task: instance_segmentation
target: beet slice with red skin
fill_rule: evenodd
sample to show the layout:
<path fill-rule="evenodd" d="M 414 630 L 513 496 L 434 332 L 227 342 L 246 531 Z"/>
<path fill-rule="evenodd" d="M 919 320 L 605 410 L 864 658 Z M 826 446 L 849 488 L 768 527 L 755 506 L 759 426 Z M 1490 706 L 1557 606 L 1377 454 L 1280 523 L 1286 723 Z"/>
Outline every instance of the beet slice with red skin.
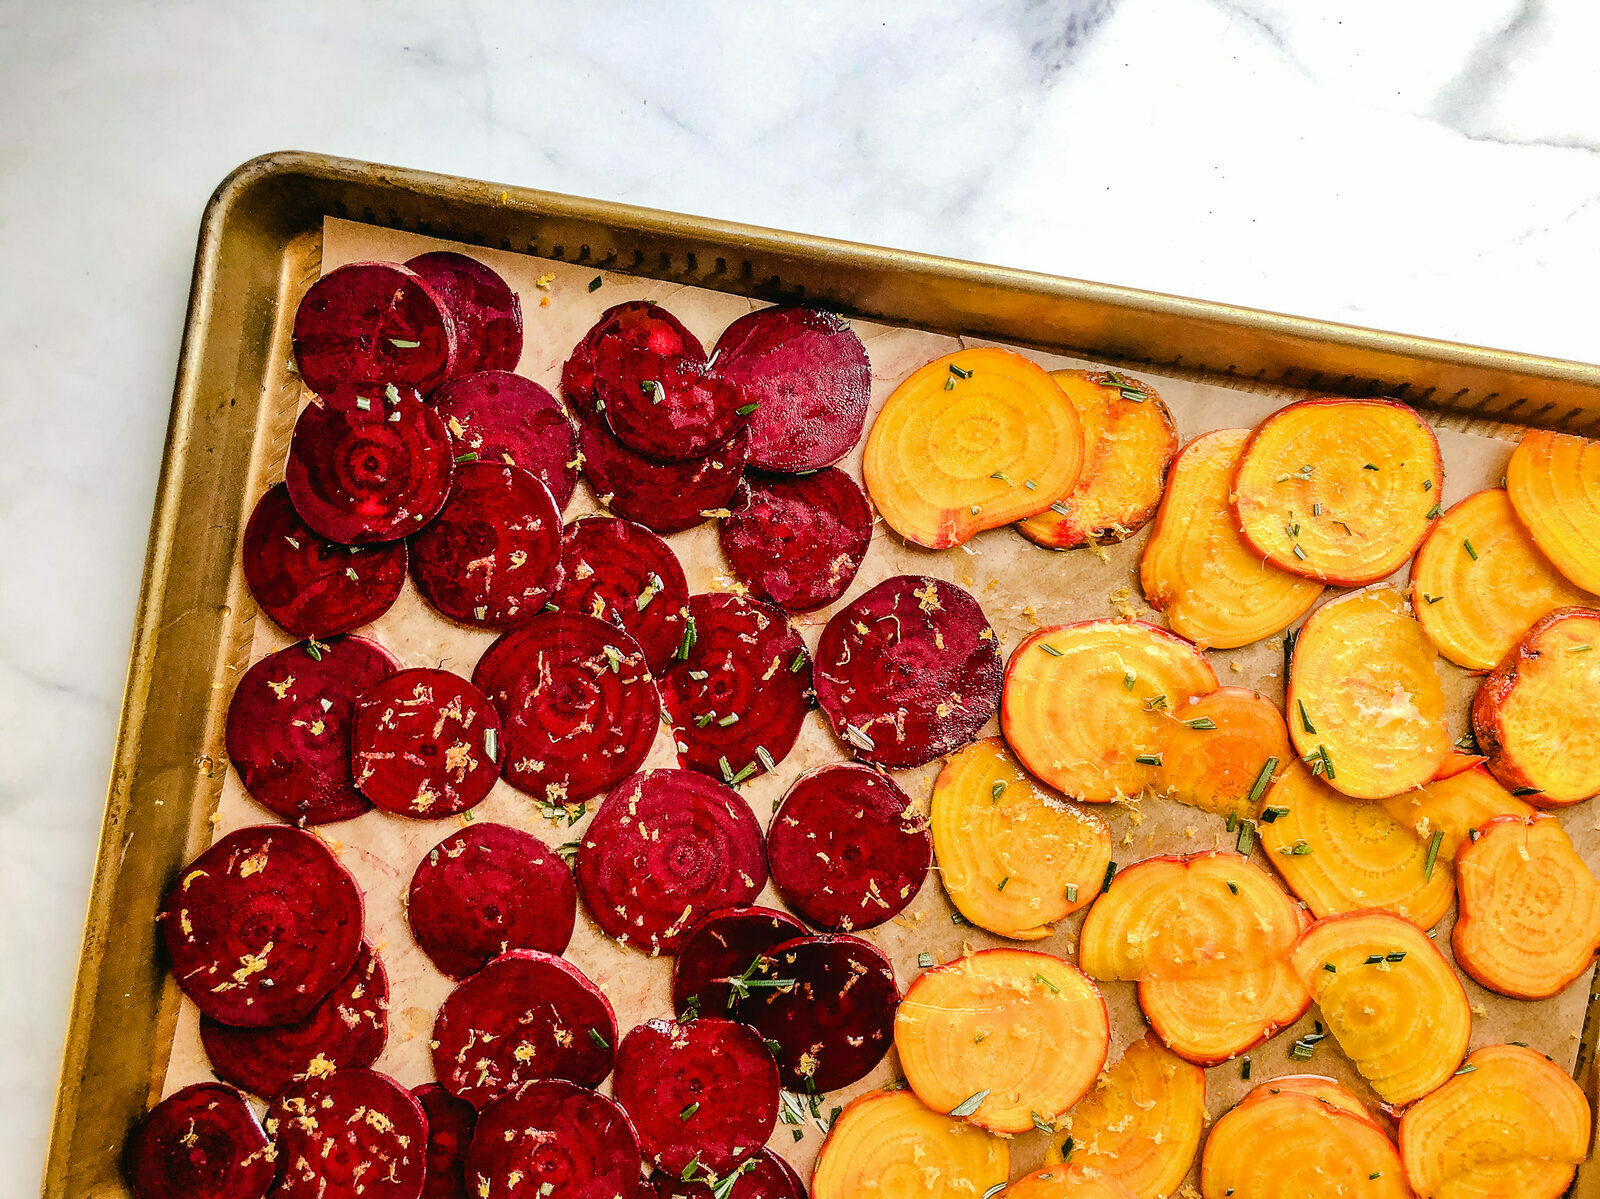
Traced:
<path fill-rule="evenodd" d="M 689 529 L 726 510 L 738 488 L 748 455 L 748 439 L 742 430 L 702 458 L 686 462 L 658 462 L 636 453 L 623 444 L 594 416 L 580 420 L 579 439 L 585 474 L 597 495 L 613 514 L 635 521 L 664 536 Z"/>
<path fill-rule="evenodd" d="M 744 1159 L 742 1168 L 726 1199 L 807 1199 L 805 1184 L 790 1164 L 770 1149 L 764 1147 Z M 654 1199 L 714 1199 L 711 1185 L 700 1179 L 684 1180 L 663 1169 L 651 1175 L 649 1185 Z"/>
<path fill-rule="evenodd" d="M 498 708 L 503 726 L 502 773 L 508 784 L 542 801 L 555 804 L 581 803 L 636 772 L 649 752 L 660 719 L 659 696 L 641 648 L 628 634 L 592 616 L 567 612 L 540 612 L 527 624 L 500 637 L 482 654 L 472 678 Z"/>
<path fill-rule="evenodd" d="M 695 1015 L 722 1016 L 733 1007 L 734 991 L 726 980 L 748 974 L 774 946 L 806 934 L 808 930 L 798 919 L 780 910 L 757 906 L 742 906 L 717 910 L 700 919 L 686 934 L 675 960 L 672 990 L 674 1009 L 683 1018 Z"/>
<path fill-rule="evenodd" d="M 354 818 L 372 806 L 355 785 L 350 759 L 351 728 L 356 700 L 398 670 L 397 660 L 376 642 L 352 635 L 321 641 L 309 640 L 270 654 L 251 666 L 238 683 L 228 711 L 225 739 L 227 752 L 247 792 L 257 802 L 283 818 L 302 825 L 318 825 Z"/>
<path fill-rule="evenodd" d="M 439 842 L 419 863 L 408 890 L 407 915 L 416 941 L 441 972 L 455 979 L 466 978 L 508 950 L 527 949 L 558 955 L 566 949 L 576 924 L 577 889 L 568 866 L 535 835 L 501 824 L 475 822 Z"/>
<path fill-rule="evenodd" d="M 858 572 L 872 539 L 873 517 L 865 492 L 848 474 L 831 467 L 804 476 L 748 475 L 718 530 L 721 547 L 736 576 L 758 597 L 790 611 L 813 611 L 841 599 Z"/>
<path fill-rule="evenodd" d="M 531 1081 L 561 1077 L 582 1086 L 596 1086 L 611 1072 L 617 1035 L 614 1013 L 604 994 L 577 966 L 561 958 L 532 950 L 511 950 L 459 983 L 441 1005 L 434 1027 L 432 1057 L 437 1078 L 451 1093 L 483 1110 L 484 1106 Z"/>
<path fill-rule="evenodd" d="M 422 1193 L 423 1199 L 469 1199 L 464 1172 L 466 1156 L 476 1125 L 477 1113 L 472 1105 L 452 1095 L 440 1083 L 432 1082 L 413 1088 L 412 1092 L 422 1107 L 427 1121 L 426 1175 Z"/>
<path fill-rule="evenodd" d="M 599 351 L 608 344 L 619 344 L 632 350 L 667 357 L 676 356 L 704 360 L 705 352 L 699 340 L 670 312 L 649 301 L 629 301 L 607 309 L 579 342 L 563 367 L 561 387 L 563 396 L 570 410 L 582 421 L 591 420 L 601 414 L 596 386 L 596 362 Z"/>
<path fill-rule="evenodd" d="M 362 695 L 353 712 L 351 750 L 355 783 L 375 806 L 395 814 L 420 819 L 436 819 L 470 809 L 486 798 L 499 776 L 500 717 L 487 696 L 467 680 L 443 669 L 413 668 L 390 676 Z"/>
<path fill-rule="evenodd" d="M 497 1199 L 548 1195 L 553 1199 L 629 1199 L 641 1188 L 642 1159 L 635 1131 L 622 1107 L 610 1098 L 566 1081 L 535 1081 L 481 1110 L 466 1161 L 466 1175 L 472 1193 Z"/>
<path fill-rule="evenodd" d="M 199 1083 L 179 1090 L 157 1104 L 138 1123 L 125 1146 L 124 1169 L 135 1199 L 262 1199 L 272 1181 L 274 1169 L 268 1138 L 244 1097 L 234 1088 L 218 1083 Z"/>
<path fill-rule="evenodd" d="M 164 898 L 157 920 L 177 983 L 206 1017 L 237 1027 L 284 1025 L 304 1019 L 355 965 L 361 949 L 364 908 L 360 887 L 318 836 L 283 824 L 245 827 L 222 837 L 185 867 Z"/>
<path fill-rule="evenodd" d="M 736 1003 L 735 1018 L 752 1025 L 765 1040 L 780 1047 L 774 1051 L 784 1088 L 792 1090 L 834 1091 L 867 1076 L 892 1046 L 895 1012 L 901 999 L 890 962 L 872 943 L 848 934 L 805 936 L 773 948 L 762 976 L 772 985 L 756 989 Z"/>
<path fill-rule="evenodd" d="M 589 912 L 601 929 L 622 943 L 652 954 L 675 952 L 689 927 L 707 912 L 751 902 L 767 882 L 767 870 L 759 825 L 748 806 L 731 787 L 691 770 L 661 769 L 636 774 L 616 787 L 602 803 L 584 835 L 577 854 L 577 883 Z"/>
<path fill-rule="evenodd" d="M 312 1072 L 372 1066 L 383 1050 L 388 1032 L 389 983 L 382 961 L 364 940 L 355 965 L 306 1017 L 294 1024 L 265 1028 L 235 1028 L 201 1017 L 201 1039 L 214 1073 L 223 1080 L 264 1098 L 271 1098 L 296 1077 Z"/>
<path fill-rule="evenodd" d="M 569 502 L 579 477 L 576 428 L 558 401 L 541 385 L 507 370 L 485 370 L 455 377 L 436 392 L 431 401 L 452 436 L 459 457 L 475 453 L 476 461 L 516 466 L 531 472 L 546 485 L 560 510 Z"/>
<path fill-rule="evenodd" d="M 614 337 L 596 347 L 594 385 L 607 426 L 620 442 L 640 454 L 662 461 L 697 461 L 743 428 L 752 413 L 741 391 L 707 364 L 702 353 L 663 355 L 629 346 Z"/>
<path fill-rule="evenodd" d="M 406 575 L 407 553 L 404 541 L 361 547 L 338 544 L 315 533 L 295 512 L 285 484 L 279 482 L 263 494 L 252 513 L 243 538 L 242 565 L 245 581 L 262 611 L 282 629 L 295 637 L 339 635 L 382 617 L 398 596 Z"/>
<path fill-rule="evenodd" d="M 419 1199 L 426 1176 L 427 1126 L 425 1113 L 417 1097 L 386 1074 L 359 1067 L 295 1080 L 281 1090 L 268 1107 L 265 1125 L 276 1146 L 277 1172 L 272 1193 L 274 1199 Z"/>
<path fill-rule="evenodd" d="M 750 423 L 751 464 L 765 470 L 795 472 L 814 470 L 836 462 L 855 447 L 863 429 L 870 397 L 871 375 L 867 351 L 846 320 L 830 312 L 800 308 L 767 308 L 750 313 L 727 326 L 712 356 L 719 372 L 740 387 L 748 401 L 757 404 Z"/>
<path fill-rule="evenodd" d="M 393 263 L 352 263 L 329 272 L 312 285 L 295 312 L 293 346 L 298 371 L 304 384 L 319 395 L 342 385 L 382 388 L 386 383 L 414 387 L 426 395 L 456 369 L 459 337 L 453 318 L 436 290 L 415 271 Z"/>
<path fill-rule="evenodd" d="M 411 572 L 421 594 L 433 608 L 457 622 L 481 628 L 500 629 L 518 626 L 537 614 L 559 582 L 562 529 L 559 510 L 548 489 L 536 476 L 520 468 L 486 463 L 467 463 L 458 468 L 450 497 L 435 519 L 412 539 Z"/>
<path fill-rule="evenodd" d="M 663 707 L 673 723 L 680 763 L 733 784 L 769 771 L 792 750 L 811 702 L 811 660 L 802 638 L 789 625 L 785 613 L 760 601 L 723 592 L 691 596 L 688 605 L 689 630 L 672 666 L 659 681 Z"/>
<path fill-rule="evenodd" d="M 293 429 L 284 478 L 295 511 L 313 530 L 335 542 L 353 545 L 392 541 L 417 532 L 443 508 L 451 490 L 454 469 L 452 444 L 443 420 L 415 395 L 393 391 L 389 397 L 367 400 L 368 407 L 314 401 L 302 411 Z"/>
<path fill-rule="evenodd" d="M 670 547 L 646 527 L 617 517 L 589 516 L 569 522 L 562 537 L 562 583 L 550 599 L 561 610 L 585 613 L 624 629 L 641 645 L 652 673 L 658 677 L 669 665 L 683 638 L 689 593 L 682 566 Z"/>
<path fill-rule="evenodd" d="M 780 1090 L 777 1067 L 770 1051 L 751 1027 L 727 1019 L 706 1017 L 683 1023 L 656 1019 L 632 1028 L 618 1048 L 612 1094 L 632 1119 L 644 1156 L 657 1167 L 679 1175 L 694 1161 L 717 1175 L 725 1174 L 766 1142 L 776 1125 Z"/>
<path fill-rule="evenodd" d="M 817 701 L 838 736 L 865 762 L 894 769 L 915 767 L 971 742 L 998 708 L 1004 676 L 998 638 L 974 597 L 954 584 L 922 576 L 893 576 L 862 594 L 830 619 L 818 644 L 815 683 Z"/>
<path fill-rule="evenodd" d="M 874 928 L 899 914 L 918 893 L 932 864 L 932 843 L 928 822 L 898 785 L 882 771 L 856 764 L 830 764 L 811 770 L 794 782 L 776 807 L 767 830 L 767 850 L 773 882 L 791 907 L 810 922 L 833 932 Z"/>
<path fill-rule="evenodd" d="M 457 356 L 451 375 L 488 370 L 515 370 L 523 348 L 523 321 L 520 298 L 496 271 L 474 258 L 452 251 L 433 251 L 409 259 L 405 265 L 420 276 L 431 287 L 449 313 L 457 335 Z"/>

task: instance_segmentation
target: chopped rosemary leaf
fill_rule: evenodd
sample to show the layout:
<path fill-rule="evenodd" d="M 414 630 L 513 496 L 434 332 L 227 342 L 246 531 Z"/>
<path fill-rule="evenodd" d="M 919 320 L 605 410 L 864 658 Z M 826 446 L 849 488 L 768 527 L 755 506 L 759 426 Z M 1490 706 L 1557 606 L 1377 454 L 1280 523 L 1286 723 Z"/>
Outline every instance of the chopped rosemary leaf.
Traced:
<path fill-rule="evenodd" d="M 998 891 L 1003 891 L 1008 883 L 1011 876 L 1007 875 L 1000 880 L 996 885 Z"/>
<path fill-rule="evenodd" d="M 1215 721 L 1208 717 L 1202 717 L 1182 722 L 1191 729 L 1202 731 L 1208 731 L 1217 729 Z"/>
<path fill-rule="evenodd" d="M 398 349 L 414 349 L 420 347 L 421 341 L 396 338 L 392 337 L 388 339 L 391 345 Z"/>
<path fill-rule="evenodd" d="M 685 618 L 686 622 L 683 637 L 674 656 L 681 661 L 687 661 L 690 653 L 697 641 L 697 629 L 695 619 L 691 614 Z"/>
<path fill-rule="evenodd" d="M 1266 790 L 1279 764 L 1279 760 L 1276 756 L 1268 758 L 1262 767 L 1249 793 L 1248 802 L 1253 806 L 1257 804 Z M 1230 832 L 1233 826 L 1229 824 Z"/>
<path fill-rule="evenodd" d="M 1225 823 L 1225 828 L 1227 832 L 1234 832 L 1238 825 L 1239 819 L 1236 813 L 1230 812 Z"/>
<path fill-rule="evenodd" d="M 1050 506 L 1050 510 L 1061 516 L 1066 516 L 1070 514 L 1070 510 L 1060 501 L 1055 501 Z"/>
<path fill-rule="evenodd" d="M 1434 595 L 1427 593 L 1423 593 L 1423 597 L 1426 603 L 1430 605 L 1435 604 L 1442 601 L 1444 597 L 1441 595 Z"/>
<path fill-rule="evenodd" d="M 1326 962 L 1322 965 L 1324 970 L 1330 973 L 1337 973 L 1337 966 L 1331 962 Z"/>
<path fill-rule="evenodd" d="M 926 952 L 923 952 L 918 955 L 918 966 L 925 969 L 931 967 L 935 964 L 935 960 L 931 954 Z"/>
<path fill-rule="evenodd" d="M 1422 486 L 1424 492 L 1432 491 L 1433 484 L 1431 479 L 1424 479 Z"/>
<path fill-rule="evenodd" d="M 1282 805 L 1269 805 L 1260 812 L 1260 823 L 1273 823 L 1278 819 L 1289 814 L 1290 807 Z"/>
<path fill-rule="evenodd" d="M 951 363 L 948 368 L 951 375 L 961 379 L 967 379 L 971 377 L 973 372 Z"/>
<path fill-rule="evenodd" d="M 1463 539 L 1462 545 L 1467 554 L 1473 561 L 1477 561 L 1479 556 L 1476 550 L 1469 539 Z"/>
<path fill-rule="evenodd" d="M 1474 1064 L 1466 1064 L 1453 1073 L 1457 1076 L 1474 1072 L 1478 1067 Z"/>
<path fill-rule="evenodd" d="M 1321 516 L 1323 513 L 1323 505 L 1319 502 L 1314 502 L 1311 511 L 1313 516 Z"/>
<path fill-rule="evenodd" d="M 738 722 L 739 718 L 738 713 L 730 713 L 716 720 L 719 727 L 728 727 Z"/>
<path fill-rule="evenodd" d="M 1158 694 L 1151 697 L 1145 701 L 1145 709 L 1148 711 L 1165 710 L 1169 707 L 1169 702 L 1165 694 Z"/>
<path fill-rule="evenodd" d="M 990 789 L 991 801 L 996 802 L 1001 798 L 1007 787 L 1007 783 L 1003 780 L 995 782 Z"/>
<path fill-rule="evenodd" d="M 796 654 L 789 667 L 791 673 L 797 673 L 801 671 L 805 663 L 806 659 L 805 651 L 802 650 Z"/>
<path fill-rule="evenodd" d="M 1241 1058 L 1241 1073 L 1240 1075 L 1242 1080 L 1249 1080 L 1251 1076 L 1252 1066 L 1251 1057 L 1247 1054 Z"/>
<path fill-rule="evenodd" d="M 1364 469 L 1370 471 L 1378 471 L 1379 467 L 1374 464 L 1368 463 L 1364 465 Z"/>
<path fill-rule="evenodd" d="M 1301 560 L 1306 560 L 1307 556 L 1305 552 L 1297 541 L 1292 547 L 1294 555 Z"/>
<path fill-rule="evenodd" d="M 1317 730 L 1310 719 L 1305 705 L 1303 699 L 1297 700 L 1298 708 L 1302 723 L 1303 729 L 1306 733 L 1315 735 Z"/>
<path fill-rule="evenodd" d="M 1108 891 L 1118 868 L 1116 861 L 1110 861 L 1107 865 L 1100 890 L 1102 894 Z"/>
<path fill-rule="evenodd" d="M 1159 753 L 1149 754 L 1149 753 L 1136 755 L 1135 760 L 1137 764 L 1148 766 L 1160 766 L 1162 763 L 1162 755 Z"/>
<path fill-rule="evenodd" d="M 944 382 L 944 390 L 953 390 L 955 386 L 955 378 L 952 376 L 948 376 Z"/>
<path fill-rule="evenodd" d="M 1059 993 L 1059 986 L 1041 974 L 1036 973 L 1033 977 L 1036 982 L 1045 987 L 1054 993 Z"/>
<path fill-rule="evenodd" d="M 1034 1127 L 1038 1130 L 1046 1132 L 1054 1132 L 1053 1126 L 1047 1121 L 1036 1111 L 1030 1111 L 1031 1119 Z"/>
<path fill-rule="evenodd" d="M 1313 853 L 1313 848 L 1308 842 L 1303 839 L 1298 839 L 1292 847 L 1285 847 L 1284 852 L 1294 856 L 1306 856 Z"/>
<path fill-rule="evenodd" d="M 1069 1161 L 1077 1146 L 1074 1138 L 1069 1135 L 1062 1144 L 1060 1152 L 1064 1163 Z"/>
<path fill-rule="evenodd" d="M 875 743 L 871 736 L 853 724 L 846 724 L 846 739 L 859 748 L 871 751 L 875 749 Z"/>
<path fill-rule="evenodd" d="M 1131 672 L 1125 672 L 1123 679 L 1123 684 L 1126 690 L 1132 691 L 1137 681 L 1136 676 Z"/>
<path fill-rule="evenodd" d="M 1231 894 L 1236 895 L 1240 894 L 1240 890 L 1237 883 L 1230 880 L 1227 884 Z"/>
<path fill-rule="evenodd" d="M 1384 960 L 1384 956 L 1380 954 L 1373 954 L 1366 957 L 1363 964 L 1368 965 L 1372 965 L 1380 963 Z"/>
<path fill-rule="evenodd" d="M 708 712 L 695 717 L 693 722 L 697 728 L 705 729 L 709 725 L 715 717 L 715 712 Z"/>
<path fill-rule="evenodd" d="M 749 415 L 755 412 L 759 406 L 759 402 L 752 402 L 741 406 L 735 410 L 738 415 Z"/>
<path fill-rule="evenodd" d="M 1040 648 L 1052 656 L 1063 656 L 1062 652 L 1047 643 L 1041 642 Z"/>
<path fill-rule="evenodd" d="M 1385 955 L 1385 961 L 1392 963 L 1397 963 L 1403 961 L 1406 956 L 1406 951 L 1395 951 Z"/>
<path fill-rule="evenodd" d="M 1436 503 L 1430 511 L 1426 514 L 1426 518 L 1431 519 L 1439 517 L 1442 513 L 1442 506 Z"/>
<path fill-rule="evenodd" d="M 762 744 L 755 747 L 755 753 L 762 766 L 766 771 L 771 772 L 775 771 L 776 763 L 769 751 Z"/>
<path fill-rule="evenodd" d="M 611 1047 L 610 1043 L 602 1033 L 594 1027 L 588 1028 L 588 1034 L 591 1040 L 601 1049 L 609 1051 Z"/>
<path fill-rule="evenodd" d="M 700 1106 L 699 1102 L 693 1102 L 682 1109 L 679 1114 L 680 1120 L 685 1121 L 689 1119 L 699 1110 Z"/>
<path fill-rule="evenodd" d="M 588 291 L 593 292 L 599 289 L 603 283 L 603 278 L 597 275 L 588 283 Z"/>
<path fill-rule="evenodd" d="M 1073 883 L 1068 883 L 1065 887 L 1065 897 L 1068 902 L 1076 902 L 1078 898 L 1079 889 L 1077 884 Z"/>
<path fill-rule="evenodd" d="M 1444 835 L 1442 830 L 1435 830 L 1431 836 L 1424 866 L 1425 879 L 1431 880 L 1434 871 Z"/>
<path fill-rule="evenodd" d="M 1236 845 L 1237 852 L 1244 856 L 1248 857 L 1253 850 L 1256 826 L 1254 821 L 1244 819 L 1241 823 Z"/>
<path fill-rule="evenodd" d="M 976 1111 L 988 1097 L 990 1091 L 986 1089 L 972 1094 L 951 1110 L 948 1114 L 953 1117 L 964 1117 L 970 1115 Z"/>

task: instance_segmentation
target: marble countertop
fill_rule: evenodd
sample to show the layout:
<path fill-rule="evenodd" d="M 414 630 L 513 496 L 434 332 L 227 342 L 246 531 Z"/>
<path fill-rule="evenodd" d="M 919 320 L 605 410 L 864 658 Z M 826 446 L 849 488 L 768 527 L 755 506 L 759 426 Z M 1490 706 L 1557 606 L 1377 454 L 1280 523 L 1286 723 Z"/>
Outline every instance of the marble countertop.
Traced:
<path fill-rule="evenodd" d="M 492 2 L 76 3 L 0 1 L 0 400 L 10 434 L 0 447 L 0 841 L 20 848 L 0 877 L 0 1198 L 34 1193 L 38 1185 L 201 209 L 214 184 L 239 162 L 270 149 L 310 149 L 1571 358 L 1600 360 L 1593 278 L 1600 277 L 1600 98 L 1591 66 L 1600 14 L 1588 0 L 1400 0 L 1014 0 L 1004 3 L 758 5 Z"/>

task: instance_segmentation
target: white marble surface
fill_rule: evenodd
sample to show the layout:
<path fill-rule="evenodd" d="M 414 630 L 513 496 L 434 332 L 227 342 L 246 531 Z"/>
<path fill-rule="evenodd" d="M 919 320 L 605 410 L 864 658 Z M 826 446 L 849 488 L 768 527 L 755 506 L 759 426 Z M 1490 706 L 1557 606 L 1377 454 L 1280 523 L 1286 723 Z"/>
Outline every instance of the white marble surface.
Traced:
<path fill-rule="evenodd" d="M 200 209 L 214 184 L 239 161 L 272 149 L 312 149 L 1581 359 L 1600 359 L 1594 279 L 1600 272 L 1600 95 L 1593 64 L 1600 14 L 1590 0 L 1090 0 L 968 3 L 667 4 L 280 0 L 279 4 L 0 0 L 0 536 L 0 842 L 11 848 L 0 876 L 0 1198 L 36 1192 L 104 790 Z"/>

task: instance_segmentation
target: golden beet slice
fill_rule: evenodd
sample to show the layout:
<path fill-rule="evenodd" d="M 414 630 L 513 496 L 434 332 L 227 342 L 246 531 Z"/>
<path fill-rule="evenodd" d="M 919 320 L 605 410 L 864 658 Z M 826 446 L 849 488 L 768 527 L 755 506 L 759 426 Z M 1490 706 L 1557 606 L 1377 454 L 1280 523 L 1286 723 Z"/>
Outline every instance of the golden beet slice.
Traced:
<path fill-rule="evenodd" d="M 1258 1086 L 1240 1100 L 1240 1105 L 1261 1102 L 1286 1091 L 1309 1095 L 1328 1107 L 1355 1115 L 1383 1128 L 1363 1100 L 1350 1089 L 1335 1079 L 1308 1074 L 1276 1077 Z"/>
<path fill-rule="evenodd" d="M 1084 462 L 1084 434 L 1076 408 L 1045 370 L 1018 354 L 998 348 L 965 349 L 932 361 L 909 376 L 890 396 L 869 431 L 862 459 L 863 478 L 875 505 L 890 527 L 911 542 L 939 550 L 961 544 L 979 532 L 1032 516 L 1067 494 L 1077 482 Z"/>
<path fill-rule="evenodd" d="M 930 823 L 939 875 L 952 902 L 968 921 L 993 933 L 1018 940 L 1037 940 L 1051 935 L 1053 923 L 1088 905 L 1098 892 L 1111 859 L 1112 839 L 1106 823 L 1097 815 L 1064 801 L 1025 773 L 999 737 L 983 738 L 950 756 L 936 780 L 931 800 Z"/>
<path fill-rule="evenodd" d="M 1021 642 L 1007 665 L 1001 703 L 1001 728 L 1012 751 L 1032 774 L 1070 797 L 1088 802 L 1106 802 L 1158 786 L 1162 757 L 1174 710 L 1217 687 L 1215 672 L 1195 645 L 1144 622 L 1095 620 L 1040 629 Z"/>
<path fill-rule="evenodd" d="M 1141 1199 L 1104 1169 L 1074 1163 L 1067 1165 L 1047 1166 L 1011 1183 L 1002 1193 L 1005 1199 Z"/>
<path fill-rule="evenodd" d="M 1175 423 L 1167 406 L 1151 386 L 1117 372 L 1058 370 L 1050 374 L 1076 409 L 1083 429 L 1085 456 L 1082 472 L 1074 488 L 1038 514 L 1018 523 L 1018 531 L 1039 546 L 1062 550 L 1123 541 L 1148 523 L 1161 500 L 1166 475 L 1178 447 Z"/>
<path fill-rule="evenodd" d="M 1566 607 L 1537 620 L 1480 687 L 1472 707 L 1473 729 L 1480 747 L 1488 755 L 1488 770 L 1515 794 L 1540 807 L 1567 806 L 1600 793 L 1600 610 Z"/>
<path fill-rule="evenodd" d="M 1233 500 L 1242 537 L 1259 554 L 1288 572 L 1339 586 L 1359 586 L 1385 578 L 1403 565 L 1416 549 L 1436 512 L 1443 480 L 1442 460 L 1433 430 L 1414 409 L 1394 401 L 1326 398 L 1291 404 L 1266 419 L 1252 433 L 1241 454 L 1234 479 Z"/>
<path fill-rule="evenodd" d="M 1282 714 L 1273 703 L 1251 689 L 1225 686 L 1176 707 L 1163 751 L 1157 789 L 1170 798 L 1218 815 L 1253 816 L 1257 800 L 1271 781 L 1282 774 L 1294 757 Z"/>
<path fill-rule="evenodd" d="M 1508 498 L 1540 549 L 1571 582 L 1591 593 L 1600 593 L 1600 442 L 1546 430 L 1529 430 L 1512 453 L 1505 476 Z"/>
<path fill-rule="evenodd" d="M 1432 847 L 1437 840 L 1436 862 L 1447 866 L 1455 861 L 1457 850 L 1472 831 L 1498 815 L 1531 816 L 1535 810 L 1502 787 L 1481 764 L 1482 759 L 1464 754 L 1451 754 L 1434 780 L 1422 787 L 1380 801 L 1395 821 L 1405 825 Z"/>
<path fill-rule="evenodd" d="M 1174 461 L 1155 524 L 1140 561 L 1140 584 L 1149 605 L 1163 613 L 1171 629 L 1204 647 L 1237 648 L 1285 630 L 1309 610 L 1323 592 L 1323 584 L 1279 569 L 1243 541 L 1230 500 L 1235 470 L 1249 430 L 1231 429 L 1206 433 L 1189 443 Z"/>
<path fill-rule="evenodd" d="M 970 1123 L 929 1109 L 910 1091 L 869 1091 L 850 1102 L 833 1123 L 820 1151 L 811 1183 L 811 1199 L 852 1199 L 870 1193 L 883 1199 L 974 1199 L 1007 1182 L 1011 1159 L 1007 1141 Z"/>
<path fill-rule="evenodd" d="M 1293 650 L 1286 705 L 1290 736 L 1304 761 L 1337 790 L 1359 799 L 1386 798 L 1429 781 L 1453 747 L 1445 722 L 1445 696 L 1437 665 L 1437 654 L 1397 591 L 1384 585 L 1335 599 L 1315 612 L 1301 630 Z"/>

